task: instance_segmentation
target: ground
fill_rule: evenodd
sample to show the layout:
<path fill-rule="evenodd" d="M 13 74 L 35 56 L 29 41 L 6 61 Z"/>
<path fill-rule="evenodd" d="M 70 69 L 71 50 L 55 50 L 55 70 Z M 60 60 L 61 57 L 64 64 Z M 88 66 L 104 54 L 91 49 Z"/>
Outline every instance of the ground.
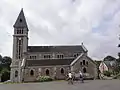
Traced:
<path fill-rule="evenodd" d="M 51 82 L 37 83 L 32 83 L 16 84 L 0 84 L 0 90 L 120 90 L 120 80 L 94 80 L 90 81 L 85 81 L 85 83 L 75 82 L 74 85 L 70 85 L 66 83 L 68 82 L 64 81 L 55 81 Z"/>

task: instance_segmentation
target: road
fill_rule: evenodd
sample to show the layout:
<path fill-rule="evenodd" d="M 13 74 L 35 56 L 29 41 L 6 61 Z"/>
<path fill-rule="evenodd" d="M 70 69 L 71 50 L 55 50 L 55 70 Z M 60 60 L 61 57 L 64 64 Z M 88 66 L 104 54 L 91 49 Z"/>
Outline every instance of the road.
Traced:
<path fill-rule="evenodd" d="M 85 81 L 85 83 L 76 82 L 75 81 L 73 85 L 69 85 L 66 81 L 55 81 L 51 82 L 35 83 L 31 83 L 15 84 L 0 84 L 0 90 L 120 90 L 120 80 L 91 80 L 93 81 L 89 80 L 91 81 Z"/>

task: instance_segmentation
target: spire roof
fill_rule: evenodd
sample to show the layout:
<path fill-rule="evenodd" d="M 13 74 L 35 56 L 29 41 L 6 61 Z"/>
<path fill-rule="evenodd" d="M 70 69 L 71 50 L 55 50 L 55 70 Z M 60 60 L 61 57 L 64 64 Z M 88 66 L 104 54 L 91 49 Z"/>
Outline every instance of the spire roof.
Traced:
<path fill-rule="evenodd" d="M 25 28 L 23 27 L 27 28 L 27 25 L 26 20 L 24 15 L 23 8 L 22 8 L 16 21 L 14 25 L 12 25 L 16 28 L 20 28 L 19 27 Z"/>

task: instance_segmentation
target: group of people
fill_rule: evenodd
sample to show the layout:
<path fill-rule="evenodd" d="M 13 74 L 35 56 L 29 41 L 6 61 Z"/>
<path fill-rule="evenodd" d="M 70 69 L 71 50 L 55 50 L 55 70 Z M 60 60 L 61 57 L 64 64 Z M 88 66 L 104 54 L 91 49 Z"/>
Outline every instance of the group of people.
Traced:
<path fill-rule="evenodd" d="M 69 72 L 68 75 L 68 83 L 69 83 L 73 84 L 74 78 L 75 80 L 75 75 L 71 72 Z M 82 72 L 80 70 L 79 73 L 79 79 L 83 84 L 84 82 L 84 76 Z"/>

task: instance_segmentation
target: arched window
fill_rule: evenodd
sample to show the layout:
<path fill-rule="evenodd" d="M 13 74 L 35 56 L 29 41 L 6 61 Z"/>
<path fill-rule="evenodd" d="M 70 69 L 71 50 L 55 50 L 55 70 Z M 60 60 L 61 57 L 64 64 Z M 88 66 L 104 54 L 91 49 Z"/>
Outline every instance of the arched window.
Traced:
<path fill-rule="evenodd" d="M 15 71 L 15 77 L 18 77 L 18 71 Z"/>
<path fill-rule="evenodd" d="M 85 67 L 84 69 L 83 67 L 83 73 L 86 73 L 87 72 Z"/>
<path fill-rule="evenodd" d="M 32 69 L 30 72 L 31 77 L 32 76 L 34 75 L 34 71 Z"/>
<path fill-rule="evenodd" d="M 82 65 L 82 62 L 80 62 L 80 65 Z"/>
<path fill-rule="evenodd" d="M 85 65 L 85 60 L 83 60 L 83 65 Z"/>
<path fill-rule="evenodd" d="M 46 75 L 49 76 L 49 70 L 47 68 L 46 73 Z"/>
<path fill-rule="evenodd" d="M 64 70 L 65 69 L 61 68 L 61 74 L 64 74 Z"/>
<path fill-rule="evenodd" d="M 86 65 L 88 65 L 88 61 L 87 60 Z"/>

